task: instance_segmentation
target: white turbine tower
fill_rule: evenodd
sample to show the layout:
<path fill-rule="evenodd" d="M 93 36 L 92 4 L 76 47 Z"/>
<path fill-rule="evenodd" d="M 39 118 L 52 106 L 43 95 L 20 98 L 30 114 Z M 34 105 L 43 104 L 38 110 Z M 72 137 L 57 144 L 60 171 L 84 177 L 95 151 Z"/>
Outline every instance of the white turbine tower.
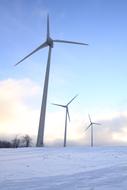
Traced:
<path fill-rule="evenodd" d="M 90 115 L 88 115 L 90 123 L 89 126 L 84 130 L 87 131 L 91 126 L 91 147 L 93 147 L 93 125 L 102 125 L 100 123 L 96 123 L 91 121 L 91 119 Z"/>
<path fill-rule="evenodd" d="M 37 141 L 37 147 L 39 147 L 44 146 L 44 133 L 45 119 L 46 109 L 47 99 L 48 87 L 49 77 L 50 67 L 51 51 L 54 45 L 54 42 L 59 43 L 67 43 L 72 44 L 85 45 L 89 45 L 85 43 L 76 42 L 61 40 L 55 40 L 50 37 L 49 19 L 49 16 L 47 16 L 47 37 L 45 42 L 43 43 L 33 51 L 22 59 L 17 63 L 16 62 L 15 66 L 19 64 L 36 52 L 41 49 L 47 47 L 49 47 L 47 63 L 45 78 L 44 84 L 43 95 L 41 109 L 39 125 L 39 127 Z"/>
<path fill-rule="evenodd" d="M 59 106 L 65 108 L 66 109 L 65 120 L 65 124 L 64 137 L 64 147 L 66 147 L 66 141 L 67 137 L 66 139 L 67 135 L 67 116 L 70 122 L 70 116 L 68 107 L 69 105 L 78 95 L 77 95 L 69 101 L 66 105 L 57 104 L 53 103 L 53 105 Z"/>

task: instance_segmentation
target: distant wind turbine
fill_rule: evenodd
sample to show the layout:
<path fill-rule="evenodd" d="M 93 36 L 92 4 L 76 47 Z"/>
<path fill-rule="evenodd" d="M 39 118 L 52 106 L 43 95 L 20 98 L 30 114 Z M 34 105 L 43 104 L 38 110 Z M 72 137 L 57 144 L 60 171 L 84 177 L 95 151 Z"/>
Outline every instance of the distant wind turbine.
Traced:
<path fill-rule="evenodd" d="M 102 125 L 100 123 L 96 123 L 91 121 L 91 119 L 90 115 L 88 115 L 90 123 L 86 129 L 84 130 L 87 131 L 91 126 L 91 147 L 93 147 L 93 125 Z"/>
<path fill-rule="evenodd" d="M 77 95 L 73 98 L 65 105 L 58 104 L 52 103 L 53 105 L 62 107 L 66 109 L 65 120 L 65 124 L 64 137 L 64 147 L 66 147 L 66 143 L 67 131 L 67 116 L 70 122 L 70 116 L 68 107 L 69 105 L 78 95 Z"/>
<path fill-rule="evenodd" d="M 18 62 L 14 65 L 16 66 L 22 62 L 36 52 L 41 49 L 46 48 L 44 47 L 49 47 L 47 63 L 45 78 L 44 84 L 43 95 L 41 109 L 39 125 L 39 127 L 37 139 L 37 145 L 35 146 L 39 147 L 44 146 L 44 135 L 45 119 L 46 110 L 47 98 L 48 89 L 49 77 L 50 68 L 51 52 L 52 47 L 53 49 L 54 43 L 54 42 L 59 43 L 65 43 L 81 45 L 89 45 L 85 43 L 83 43 L 70 41 L 60 40 L 55 40 L 50 37 L 50 33 L 49 20 L 49 16 L 47 16 L 47 37 L 45 42 L 43 43 L 33 51 Z"/>

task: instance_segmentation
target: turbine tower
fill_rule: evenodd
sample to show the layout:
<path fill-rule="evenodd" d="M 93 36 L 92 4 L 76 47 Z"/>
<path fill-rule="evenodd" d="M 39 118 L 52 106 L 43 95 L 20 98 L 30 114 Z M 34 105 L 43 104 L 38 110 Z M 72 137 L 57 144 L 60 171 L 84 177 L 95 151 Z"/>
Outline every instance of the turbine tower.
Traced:
<path fill-rule="evenodd" d="M 38 134 L 37 139 L 37 145 L 35 146 L 39 147 L 43 147 L 44 145 L 44 133 L 45 121 L 46 107 L 47 101 L 48 87 L 49 79 L 50 65 L 51 55 L 51 51 L 54 45 L 54 41 L 56 43 L 66 43 L 70 44 L 85 45 L 89 45 L 85 43 L 83 43 L 70 41 L 60 40 L 55 39 L 57 40 L 55 40 L 50 37 L 50 33 L 49 20 L 49 16 L 47 16 L 47 37 L 45 42 L 43 43 L 29 54 L 22 59 L 14 65 L 16 66 L 22 62 L 33 54 L 42 49 L 46 47 L 49 47 L 47 63 L 46 70 L 44 85 L 42 101 L 40 117 L 39 126 Z"/>
<path fill-rule="evenodd" d="M 57 104 L 53 103 L 53 105 L 59 106 L 65 108 L 66 109 L 65 120 L 65 124 L 64 137 L 64 147 L 66 147 L 66 143 L 67 131 L 67 116 L 70 122 L 70 116 L 68 107 L 69 105 L 78 95 L 77 95 L 69 101 L 66 105 Z"/>
<path fill-rule="evenodd" d="M 93 125 L 102 125 L 100 123 L 96 123 L 91 121 L 91 119 L 90 115 L 88 115 L 90 123 L 89 126 L 84 130 L 87 131 L 91 126 L 91 147 L 93 147 Z"/>

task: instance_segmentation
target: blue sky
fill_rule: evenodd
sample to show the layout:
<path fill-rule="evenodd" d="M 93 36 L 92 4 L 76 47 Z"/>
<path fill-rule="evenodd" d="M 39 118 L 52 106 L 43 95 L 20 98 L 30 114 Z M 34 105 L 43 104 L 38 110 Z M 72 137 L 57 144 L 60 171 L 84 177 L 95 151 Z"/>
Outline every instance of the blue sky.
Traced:
<path fill-rule="evenodd" d="M 51 36 L 56 39 L 63 39 L 89 43 L 89 46 L 78 46 L 62 44 L 57 45 L 53 48 L 50 77 L 47 113 L 53 113 L 59 111 L 59 108 L 51 106 L 50 102 L 63 103 L 67 102 L 76 94 L 80 94 L 71 107 L 71 112 L 80 113 L 85 116 L 90 113 L 99 120 L 99 115 L 104 114 L 117 113 L 121 114 L 126 113 L 127 101 L 127 91 L 126 86 L 127 76 L 126 74 L 127 66 L 126 62 L 127 58 L 126 48 L 127 40 L 127 2 L 124 0 L 72 0 L 30 0 L 0 0 L 0 9 L 1 25 L 0 29 L 1 57 L 0 81 L 6 81 L 7 79 L 20 80 L 28 79 L 38 86 L 43 89 L 44 76 L 47 58 L 48 49 L 42 50 L 31 57 L 18 66 L 13 68 L 14 64 L 38 46 L 45 40 L 46 32 L 46 16 L 48 12 L 50 16 L 50 24 Z M 41 88 L 39 92 L 33 99 L 28 97 L 23 100 L 31 109 L 39 110 L 42 92 Z"/>

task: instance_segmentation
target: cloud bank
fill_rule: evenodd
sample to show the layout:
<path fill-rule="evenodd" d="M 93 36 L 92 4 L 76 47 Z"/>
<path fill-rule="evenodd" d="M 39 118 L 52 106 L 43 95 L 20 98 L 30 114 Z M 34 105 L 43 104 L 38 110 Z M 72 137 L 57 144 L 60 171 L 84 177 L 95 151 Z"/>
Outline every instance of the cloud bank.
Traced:
<path fill-rule="evenodd" d="M 18 135 L 22 135 L 27 134 L 37 136 L 38 127 L 40 111 L 40 107 L 36 106 L 35 105 L 38 97 L 41 98 L 41 87 L 29 79 L 18 80 L 14 79 L 8 79 L 6 80 L 0 81 L 0 137 L 5 136 Z M 99 122 L 103 125 L 99 126 L 94 126 L 94 145 L 127 145 L 127 112 L 118 113 L 110 112 L 112 113 L 105 114 L 101 113 L 96 115 L 96 118 L 92 118 L 95 122 Z M 67 137 L 68 141 L 68 145 L 90 145 L 90 129 L 85 132 L 85 129 L 89 124 L 88 116 L 83 115 L 79 112 L 74 113 L 71 108 L 71 121 L 68 125 Z M 51 145 L 58 145 L 62 146 L 63 144 L 64 126 L 65 110 L 59 110 L 50 112 L 52 111 L 47 110 L 46 120 L 45 135 L 45 143 Z"/>
<path fill-rule="evenodd" d="M 22 134 L 28 133 L 31 134 L 36 130 L 35 125 L 37 118 L 38 110 L 32 109 L 27 102 L 29 102 L 30 98 L 32 98 L 38 94 L 39 92 L 39 86 L 38 86 L 28 79 L 20 80 L 9 79 L 1 81 L 0 82 L 0 133 L 4 135 L 10 135 L 23 133 Z"/>

